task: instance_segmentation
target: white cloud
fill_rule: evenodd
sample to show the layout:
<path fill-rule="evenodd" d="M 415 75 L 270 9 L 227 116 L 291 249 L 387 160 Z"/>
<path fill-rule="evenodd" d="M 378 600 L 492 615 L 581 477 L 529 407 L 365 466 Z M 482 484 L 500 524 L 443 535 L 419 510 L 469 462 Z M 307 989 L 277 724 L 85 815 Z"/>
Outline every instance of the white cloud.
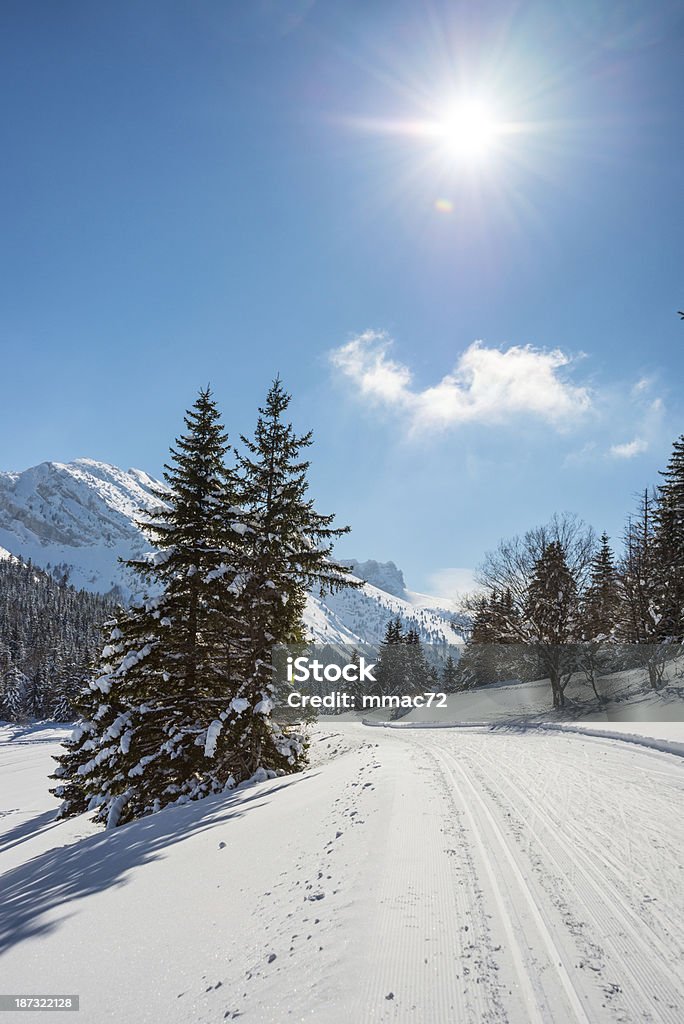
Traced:
<path fill-rule="evenodd" d="M 632 441 L 613 445 L 609 450 L 609 454 L 615 458 L 628 459 L 636 456 L 645 452 L 649 446 L 646 440 L 639 438 L 632 439 Z"/>
<path fill-rule="evenodd" d="M 637 396 L 646 392 L 651 388 L 653 381 L 651 377 L 642 377 L 632 386 L 632 395 Z"/>
<path fill-rule="evenodd" d="M 558 371 L 570 364 L 570 358 L 558 349 L 548 351 L 526 346 L 513 346 L 506 349 L 489 348 L 477 340 L 459 355 L 454 370 L 433 386 L 420 389 L 412 386 L 411 369 L 389 357 L 392 341 L 385 332 L 366 331 L 331 352 L 331 361 L 346 377 L 353 381 L 363 397 L 397 409 L 407 415 L 411 430 L 443 428 L 466 423 L 501 424 L 518 415 L 534 415 L 562 429 L 591 408 L 591 399 L 588 389 L 570 384 Z"/>
<path fill-rule="evenodd" d="M 456 602 L 463 595 L 479 589 L 474 577 L 474 570 L 467 568 L 448 567 L 432 572 L 427 578 L 427 586 L 430 594 L 437 598 Z"/>

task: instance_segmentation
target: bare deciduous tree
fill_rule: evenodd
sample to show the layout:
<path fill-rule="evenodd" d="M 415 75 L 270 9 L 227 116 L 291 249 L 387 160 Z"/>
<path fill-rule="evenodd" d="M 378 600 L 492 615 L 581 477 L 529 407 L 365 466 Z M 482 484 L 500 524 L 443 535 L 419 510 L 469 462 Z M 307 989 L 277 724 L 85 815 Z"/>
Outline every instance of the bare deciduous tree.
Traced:
<path fill-rule="evenodd" d="M 563 614 L 535 614 L 531 606 L 539 571 L 550 552 L 554 552 L 575 595 L 583 594 L 587 587 L 597 542 L 594 531 L 575 515 L 555 514 L 547 524 L 531 529 L 523 535 L 502 541 L 495 550 L 487 554 L 477 574 L 478 583 L 488 591 L 510 594 L 510 614 L 505 614 L 501 641 L 532 646 L 550 679 L 554 706 L 563 706 L 564 692 L 575 665 L 574 653 L 571 646 L 581 641 L 581 627 L 574 600 L 568 602 L 568 594 L 558 595 L 558 607 Z"/>

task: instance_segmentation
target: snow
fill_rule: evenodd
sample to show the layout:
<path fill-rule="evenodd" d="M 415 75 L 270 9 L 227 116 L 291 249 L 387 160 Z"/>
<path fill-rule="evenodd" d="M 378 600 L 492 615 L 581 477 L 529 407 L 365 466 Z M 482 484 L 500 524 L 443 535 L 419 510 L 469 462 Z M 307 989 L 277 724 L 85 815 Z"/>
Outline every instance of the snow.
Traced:
<path fill-rule="evenodd" d="M 245 698 L 236 697 L 231 700 L 229 708 L 239 715 L 248 708 L 250 707 L 250 702 Z"/>
<path fill-rule="evenodd" d="M 152 509 L 160 504 L 150 490 L 162 485 L 140 470 L 125 471 L 111 465 L 90 459 L 78 459 L 70 463 L 46 462 L 20 473 L 0 473 L 0 546 L 44 568 L 48 565 L 69 567 L 71 583 L 83 589 L 106 592 L 116 585 L 125 595 L 130 593 L 130 580 L 126 570 L 118 562 L 119 557 L 141 557 L 150 546 L 135 523 L 142 509 Z"/>
<path fill-rule="evenodd" d="M 362 643 L 376 644 L 382 642 L 388 621 L 399 615 L 405 629 L 415 628 L 423 642 L 462 644 L 462 635 L 458 627 L 453 625 L 453 613 L 439 605 L 436 599 L 431 607 L 428 603 L 415 604 L 408 598 L 399 598 L 367 582 L 359 590 L 348 589 L 321 596 L 317 594 L 309 595 L 304 618 L 310 636 L 317 642 L 332 642 L 352 645 Z"/>
<path fill-rule="evenodd" d="M 402 571 L 392 561 L 380 563 L 373 559 L 361 562 L 355 559 L 345 559 L 342 563 L 351 569 L 355 576 L 394 596 L 404 599 L 406 595 L 406 585 Z"/>
<path fill-rule="evenodd" d="M 204 753 L 206 757 L 213 757 L 218 739 L 224 723 L 219 719 L 215 719 L 210 724 L 207 730 L 204 749 Z"/>
<path fill-rule="evenodd" d="M 129 793 L 127 792 L 117 797 L 113 802 L 109 810 L 107 821 L 107 829 L 115 828 L 118 823 L 119 819 L 129 797 Z"/>
<path fill-rule="evenodd" d="M 567 685 L 568 707 L 561 712 L 552 712 L 550 683 L 547 678 L 524 683 L 514 680 L 496 683 L 470 690 L 447 695 L 445 707 L 440 707 L 433 703 L 431 707 L 416 708 L 403 718 L 402 722 L 442 723 L 446 724 L 491 723 L 516 724 L 552 721 L 559 716 L 566 719 L 581 719 L 585 725 L 589 722 L 628 723 L 633 732 L 642 722 L 684 722 L 684 660 L 680 659 L 668 665 L 666 684 L 659 692 L 649 688 L 646 671 L 635 669 L 600 677 L 600 687 L 611 699 L 600 705 L 594 697 L 592 689 L 579 672 Z M 375 712 L 371 717 L 377 720 L 384 716 Z"/>
<path fill-rule="evenodd" d="M 268 698 L 264 698 L 255 705 L 254 710 L 255 714 L 269 715 L 272 711 L 274 707 L 274 702 Z"/>
<path fill-rule="evenodd" d="M 137 525 L 142 510 L 152 510 L 160 505 L 152 490 L 165 486 L 139 469 L 126 470 L 91 459 L 78 459 L 69 463 L 46 462 L 19 473 L 0 473 L 0 559 L 4 549 L 41 567 L 68 568 L 71 583 L 80 588 L 105 593 L 115 587 L 125 599 L 140 585 L 118 558 L 146 560 L 159 565 L 169 554 L 149 552 L 150 544 Z M 324 596 L 309 594 L 304 620 L 311 640 L 350 644 L 381 642 L 389 618 L 399 614 L 406 628 L 416 628 L 423 641 L 461 643 L 461 633 L 452 627 L 453 610 L 448 602 L 406 591 L 402 572 L 392 562 L 380 563 L 370 560 L 356 565 L 371 580 L 359 591 Z M 248 528 L 237 521 L 232 528 L 242 536 Z M 220 570 L 208 575 L 210 581 Z"/>
<path fill-rule="evenodd" d="M 617 739 L 546 730 L 459 729 L 369 729 L 355 722 L 318 724 L 312 732 L 312 768 L 298 775 L 263 780 L 105 832 L 82 817 L 56 823 L 46 781 L 64 726 L 0 727 L 1 814 L 0 857 L 3 897 L 0 936 L 5 987 L 10 991 L 80 993 L 82 1024 L 120 1020 L 175 1024 L 239 1019 L 247 1024 L 306 1019 L 335 1024 L 352 1021 L 523 1024 L 679 1023 L 684 1016 L 681 861 L 684 838 L 682 757 Z M 670 725 L 669 741 L 684 741 L 684 725 Z"/>

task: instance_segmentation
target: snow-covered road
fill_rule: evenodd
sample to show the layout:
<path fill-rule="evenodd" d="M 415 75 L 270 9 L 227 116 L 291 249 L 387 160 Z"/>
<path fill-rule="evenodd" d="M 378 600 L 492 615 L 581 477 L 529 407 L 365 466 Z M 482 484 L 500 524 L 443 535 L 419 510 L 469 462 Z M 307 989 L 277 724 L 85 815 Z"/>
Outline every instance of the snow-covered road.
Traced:
<path fill-rule="evenodd" d="M 390 730 L 338 722 L 315 731 L 312 769 L 298 776 L 165 812 L 104 835 L 82 819 L 52 825 L 43 786 L 54 745 L 35 734 L 0 746 L 4 838 L 0 836 L 3 901 L 0 940 L 0 992 L 81 993 L 80 1021 L 203 1022 L 238 1019 L 257 1024 L 288 1021 L 353 1022 L 592 1024 L 605 1021 L 679 1023 L 684 1017 L 683 938 L 684 758 L 618 740 L 559 733 L 442 729 Z"/>

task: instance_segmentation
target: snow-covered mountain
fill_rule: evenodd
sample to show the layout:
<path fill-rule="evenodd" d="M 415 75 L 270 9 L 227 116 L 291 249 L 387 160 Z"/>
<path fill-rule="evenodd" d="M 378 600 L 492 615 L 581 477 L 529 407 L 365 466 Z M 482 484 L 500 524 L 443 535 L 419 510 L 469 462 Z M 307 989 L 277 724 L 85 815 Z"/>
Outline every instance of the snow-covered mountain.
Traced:
<path fill-rule="evenodd" d="M 125 470 L 89 459 L 78 459 L 70 463 L 46 462 L 21 472 L 0 472 L 0 546 L 61 576 L 69 572 L 69 581 L 79 588 L 102 592 L 117 588 L 125 595 L 129 595 L 131 584 L 126 570 L 118 562 L 118 558 L 141 554 L 150 546 L 134 522 L 142 510 L 158 504 L 150 491 L 156 482 L 142 470 Z"/>
<path fill-rule="evenodd" d="M 462 643 L 462 636 L 458 626 L 458 619 L 447 609 L 440 607 L 437 598 L 431 606 L 422 606 L 412 603 L 410 591 L 405 598 L 400 598 L 368 582 L 364 582 L 363 587 L 357 590 L 346 589 L 333 595 L 318 596 L 310 595 L 305 618 L 313 639 L 320 641 L 332 641 L 343 643 L 354 643 L 361 640 L 370 645 L 382 641 L 388 621 L 397 615 L 402 621 L 406 629 L 415 628 L 425 643 Z"/>
<path fill-rule="evenodd" d="M 22 472 L 0 472 L 0 547 L 62 577 L 66 574 L 75 587 L 105 593 L 116 590 L 124 597 L 130 596 L 134 582 L 117 559 L 138 556 L 150 547 L 136 523 L 142 511 L 158 503 L 151 490 L 159 483 L 139 469 L 124 470 L 85 457 L 69 463 L 46 462 Z M 435 599 L 407 591 L 402 572 L 392 563 L 354 562 L 355 573 L 366 582 L 360 590 L 324 596 L 310 595 L 305 618 L 313 640 L 341 643 L 376 642 L 382 639 L 389 618 L 398 615 L 408 628 L 416 628 L 425 642 L 460 642 L 460 633 L 452 627 L 452 611 Z"/>
<path fill-rule="evenodd" d="M 342 562 L 348 566 L 355 576 L 390 594 L 400 598 L 406 599 L 407 591 L 403 573 L 394 562 L 390 561 L 384 563 L 373 560 L 360 561 L 356 559 L 347 559 Z"/>

